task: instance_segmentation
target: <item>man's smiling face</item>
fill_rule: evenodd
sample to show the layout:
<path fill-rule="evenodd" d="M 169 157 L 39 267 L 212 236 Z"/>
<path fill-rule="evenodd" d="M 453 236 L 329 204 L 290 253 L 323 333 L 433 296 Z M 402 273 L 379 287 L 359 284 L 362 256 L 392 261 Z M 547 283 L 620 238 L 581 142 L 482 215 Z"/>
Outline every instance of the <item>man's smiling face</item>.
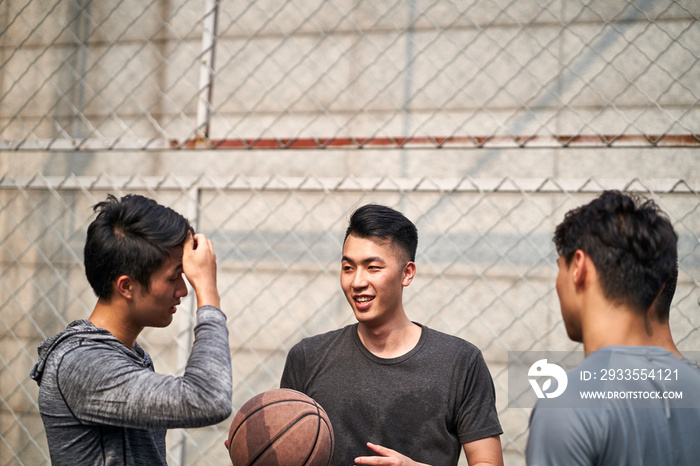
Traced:
<path fill-rule="evenodd" d="M 371 326 L 380 325 L 389 321 L 395 316 L 400 315 L 402 310 L 402 288 L 410 283 L 415 269 L 413 263 L 408 261 L 404 252 L 399 248 L 392 244 L 391 240 L 375 237 L 361 238 L 351 234 L 344 242 L 341 273 L 341 287 L 358 321 Z"/>

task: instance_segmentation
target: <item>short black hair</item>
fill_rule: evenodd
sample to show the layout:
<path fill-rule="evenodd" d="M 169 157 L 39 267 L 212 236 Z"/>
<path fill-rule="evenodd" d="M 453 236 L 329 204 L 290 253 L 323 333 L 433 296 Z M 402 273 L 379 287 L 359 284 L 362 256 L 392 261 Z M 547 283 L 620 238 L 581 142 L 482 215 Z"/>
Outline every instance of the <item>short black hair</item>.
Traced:
<path fill-rule="evenodd" d="M 351 234 L 360 238 L 377 237 L 390 240 L 404 252 L 408 261 L 415 262 L 418 239 L 417 227 L 401 213 L 389 207 L 376 204 L 367 204 L 354 211 L 350 219 L 344 240 Z"/>
<path fill-rule="evenodd" d="M 150 282 L 151 275 L 161 267 L 167 257 L 184 244 L 188 232 L 194 232 L 189 223 L 183 216 L 171 209 L 143 196 L 131 194 L 118 199 L 110 194 L 105 201 L 95 204 L 92 210 L 98 214 L 88 228 L 84 252 L 84 263 L 86 276 L 97 298 L 107 299 L 111 297 L 113 280 L 122 275 L 128 275 L 148 290 Z"/>
<path fill-rule="evenodd" d="M 647 200 L 609 189 L 589 203 L 568 212 L 562 222 L 555 229 L 554 240 L 558 254 L 570 265 L 575 252 L 580 249 L 590 256 L 598 272 L 601 287 L 606 298 L 615 303 L 628 305 L 639 313 L 646 313 L 664 284 L 671 278 L 677 257 L 677 236 L 670 221 L 653 200 Z"/>

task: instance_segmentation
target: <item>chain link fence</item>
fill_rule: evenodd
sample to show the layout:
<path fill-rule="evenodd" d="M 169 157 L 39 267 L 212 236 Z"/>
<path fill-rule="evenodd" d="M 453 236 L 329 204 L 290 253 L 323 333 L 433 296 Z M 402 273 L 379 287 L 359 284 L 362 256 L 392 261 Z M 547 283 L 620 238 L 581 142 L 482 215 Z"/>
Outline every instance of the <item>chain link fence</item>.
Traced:
<path fill-rule="evenodd" d="M 694 0 L 307 0 L 181 0 L 96 2 L 89 0 L 0 0 L 0 168 L 0 293 L 0 465 L 49 465 L 45 436 L 36 404 L 37 386 L 28 376 L 40 341 L 91 312 L 95 299 L 82 273 L 82 247 L 93 204 L 110 194 L 142 193 L 178 210 L 214 240 L 219 264 L 219 284 L 228 321 L 234 371 L 234 410 L 253 395 L 278 385 L 287 350 L 301 338 L 354 322 L 338 284 L 340 246 L 350 211 L 367 202 L 385 203 L 404 212 L 419 227 L 418 276 L 404 294 L 411 319 L 472 341 L 483 350 L 496 385 L 506 465 L 523 465 L 529 410 L 508 405 L 507 351 L 544 350 L 581 351 L 565 337 L 554 286 L 556 265 L 551 233 L 566 211 L 613 187 L 655 198 L 671 218 L 679 235 L 680 276 L 670 322 L 680 350 L 699 349 L 698 164 L 691 155 L 700 144 L 700 3 Z M 144 331 L 141 340 L 161 373 L 181 374 L 190 348 L 194 301 L 187 297 L 170 328 Z M 228 465 L 223 443 L 228 424 L 205 428 L 171 431 L 168 435 L 168 462 L 173 465 Z M 470 152 L 473 166 L 465 167 L 461 149 L 488 149 Z M 317 149 L 342 149 L 320 160 Z M 109 151 L 119 152 L 117 161 L 100 157 Z M 504 172 L 530 178 L 504 178 Z M 35 168 L 41 175 L 21 177 Z"/>
<path fill-rule="evenodd" d="M 82 250 L 86 228 L 92 218 L 91 206 L 109 194 L 142 193 L 187 215 L 198 230 L 213 238 L 217 255 L 222 306 L 227 314 L 234 373 L 234 411 L 253 395 L 278 386 L 287 351 L 299 339 L 355 322 L 338 284 L 343 233 L 351 210 L 370 201 L 397 207 L 416 223 L 419 231 L 418 275 L 405 292 L 406 309 L 411 319 L 471 341 L 482 349 L 496 386 L 498 412 L 505 431 L 502 440 L 507 465 L 523 464 L 529 410 L 508 405 L 507 351 L 582 351 L 566 338 L 555 290 L 556 256 L 551 239 L 554 227 L 568 210 L 597 196 L 602 189 L 616 188 L 654 198 L 669 215 L 679 235 L 679 282 L 671 313 L 672 330 L 681 352 L 700 348 L 698 294 L 700 284 L 698 186 L 683 180 L 546 179 L 512 180 L 349 178 L 145 177 L 37 177 L 22 179 L 7 176 L 0 179 L 0 464 L 49 465 L 45 436 L 37 407 L 38 386 L 27 376 L 37 357 L 35 345 L 73 320 L 88 316 L 96 302 L 82 271 Z M 190 349 L 194 300 L 188 295 L 169 328 L 145 330 L 140 339 L 161 373 L 181 374 Z M 168 462 L 174 465 L 230 465 L 223 444 L 230 420 L 207 428 L 169 431 Z"/>
<path fill-rule="evenodd" d="M 447 147 L 698 146 L 700 141 L 700 65 L 700 4 L 694 0 L 573 0 L 258 0 L 185 0 L 96 2 L 88 0 L 3 0 L 0 11 L 0 150 L 67 150 L 203 148 L 282 148 Z"/>

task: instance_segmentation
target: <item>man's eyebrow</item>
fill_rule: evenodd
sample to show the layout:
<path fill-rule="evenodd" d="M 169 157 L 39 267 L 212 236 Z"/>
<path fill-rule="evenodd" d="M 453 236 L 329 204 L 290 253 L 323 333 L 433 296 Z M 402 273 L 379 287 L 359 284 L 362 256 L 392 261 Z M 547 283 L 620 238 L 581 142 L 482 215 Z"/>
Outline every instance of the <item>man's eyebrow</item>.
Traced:
<path fill-rule="evenodd" d="M 385 260 L 378 256 L 373 256 L 375 257 L 368 257 L 361 260 L 360 262 L 363 263 L 379 262 L 383 263 L 387 262 Z M 355 263 L 355 261 L 346 256 L 342 256 L 341 262 L 346 262 Z"/>

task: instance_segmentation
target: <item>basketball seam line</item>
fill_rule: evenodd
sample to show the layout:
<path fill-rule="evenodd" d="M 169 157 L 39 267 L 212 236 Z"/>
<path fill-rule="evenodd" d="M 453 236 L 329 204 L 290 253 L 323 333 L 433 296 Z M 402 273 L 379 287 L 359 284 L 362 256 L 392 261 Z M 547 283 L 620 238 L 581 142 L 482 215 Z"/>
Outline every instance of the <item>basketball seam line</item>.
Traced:
<path fill-rule="evenodd" d="M 249 462 L 249 466 L 251 466 L 268 450 L 269 450 L 272 445 L 290 429 L 295 425 L 302 419 L 306 417 L 315 415 L 315 413 L 305 413 L 297 418 L 291 423 L 288 426 L 272 439 L 268 443 L 256 456 L 253 460 Z M 314 442 L 314 448 L 316 443 Z"/>
<path fill-rule="evenodd" d="M 241 426 L 253 415 L 266 407 L 276 404 L 280 403 L 293 401 L 303 403 L 310 405 L 314 405 L 308 401 L 296 399 L 283 399 L 270 402 L 259 407 L 244 417 L 231 435 L 230 440 L 234 438 Z"/>
<path fill-rule="evenodd" d="M 316 433 L 313 445 L 303 464 L 305 466 L 306 466 L 309 460 L 313 454 L 315 450 L 318 443 L 319 433 L 320 435 L 321 418 L 321 414 L 319 408 L 319 406 L 315 403 L 314 403 L 318 420 Z"/>

